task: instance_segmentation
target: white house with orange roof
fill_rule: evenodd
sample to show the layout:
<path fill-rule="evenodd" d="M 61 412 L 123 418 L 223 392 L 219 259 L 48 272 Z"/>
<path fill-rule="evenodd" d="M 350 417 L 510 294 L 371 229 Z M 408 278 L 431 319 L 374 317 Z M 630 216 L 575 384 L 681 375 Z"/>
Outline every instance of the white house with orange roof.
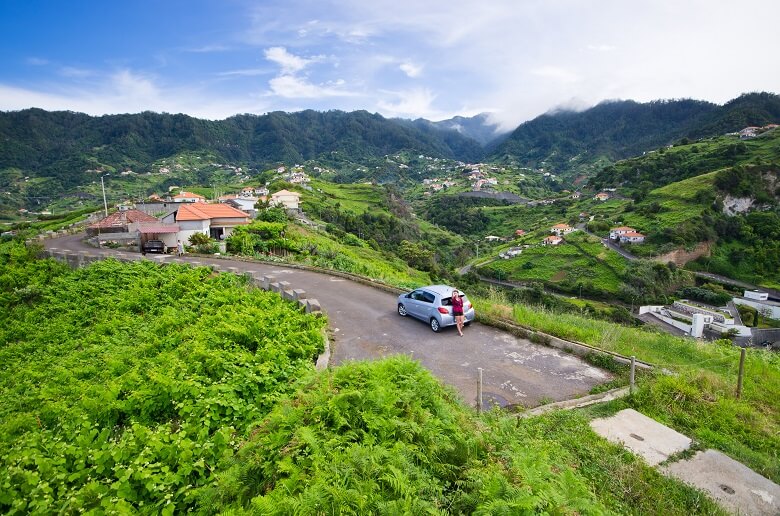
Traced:
<path fill-rule="evenodd" d="M 643 243 L 646 236 L 642 234 L 635 231 L 631 231 L 633 232 L 629 232 L 622 234 L 619 238 L 621 243 Z"/>
<path fill-rule="evenodd" d="M 544 245 L 557 245 L 561 244 L 563 240 L 560 236 L 552 235 L 547 237 L 542 241 L 543 246 Z"/>
<path fill-rule="evenodd" d="M 288 210 L 300 210 L 300 195 L 299 193 L 286 190 L 281 190 L 272 194 L 270 200 L 271 205 L 281 206 Z"/>
<path fill-rule="evenodd" d="M 553 226 L 550 230 L 550 232 L 558 236 L 564 236 L 576 230 L 567 224 L 561 223 Z"/>
<path fill-rule="evenodd" d="M 180 227 L 178 239 L 186 243 L 194 233 L 203 233 L 214 239 L 223 240 L 229 236 L 235 227 L 249 224 L 250 218 L 248 214 L 226 204 L 211 204 L 196 202 L 181 205 L 175 214 L 168 215 L 174 219 L 169 221 L 164 218 L 162 222 L 176 222 Z"/>
<path fill-rule="evenodd" d="M 609 193 L 603 192 L 598 192 L 594 197 L 595 200 L 604 201 L 608 200 L 610 197 Z"/>
<path fill-rule="evenodd" d="M 630 233 L 636 232 L 636 229 L 626 226 L 621 226 L 610 229 L 609 238 L 613 240 L 619 240 L 621 236 L 625 234 Z"/>
<path fill-rule="evenodd" d="M 189 203 L 203 202 L 207 199 L 205 197 L 191 192 L 182 191 L 170 199 L 174 202 Z"/>

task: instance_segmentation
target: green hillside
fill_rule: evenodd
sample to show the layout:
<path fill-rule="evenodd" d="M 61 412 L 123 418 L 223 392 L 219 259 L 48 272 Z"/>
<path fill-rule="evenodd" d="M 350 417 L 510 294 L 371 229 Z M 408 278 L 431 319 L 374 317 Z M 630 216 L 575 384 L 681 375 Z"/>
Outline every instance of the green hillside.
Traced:
<path fill-rule="evenodd" d="M 490 155 L 490 159 L 516 162 L 522 165 L 534 167 L 546 166 L 550 170 L 573 178 L 576 174 L 593 169 L 587 166 L 603 159 L 613 161 L 639 155 L 644 152 L 678 142 L 685 138 L 693 140 L 737 131 L 747 126 L 780 122 L 780 96 L 770 93 L 752 93 L 744 95 L 721 106 L 706 102 L 687 99 L 644 103 L 629 101 L 609 101 L 581 112 L 560 110 L 548 113 L 521 125 L 502 142 Z"/>
<path fill-rule="evenodd" d="M 529 248 L 524 249 L 521 255 L 510 259 L 499 259 L 479 268 L 480 272 L 494 278 L 518 282 L 531 282 L 538 281 L 562 291 L 600 297 L 613 297 L 620 292 L 627 266 L 626 261 L 615 252 L 604 247 L 599 239 L 575 232 L 566 236 L 563 244 L 552 246 L 541 245 L 541 240 L 547 235 L 537 234 L 533 239 L 525 238 L 517 242 L 533 242 Z"/>

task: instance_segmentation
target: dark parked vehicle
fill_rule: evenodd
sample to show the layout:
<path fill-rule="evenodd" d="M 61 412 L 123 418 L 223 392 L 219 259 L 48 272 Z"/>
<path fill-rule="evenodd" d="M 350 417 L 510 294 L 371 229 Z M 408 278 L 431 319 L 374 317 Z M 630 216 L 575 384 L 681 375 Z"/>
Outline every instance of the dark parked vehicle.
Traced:
<path fill-rule="evenodd" d="M 399 295 L 397 302 L 397 311 L 400 316 L 412 316 L 428 323 L 434 332 L 438 332 L 443 327 L 455 325 L 456 321 L 452 313 L 452 302 L 451 295 L 455 288 L 447 285 L 433 285 L 417 289 L 407 294 Z M 465 324 L 469 324 L 475 317 L 475 312 L 469 300 L 463 292 L 459 291 L 463 300 Z"/>
<path fill-rule="evenodd" d="M 165 246 L 163 241 L 159 240 L 149 240 L 143 244 L 143 252 L 146 253 L 161 253 L 161 254 L 165 253 Z"/>

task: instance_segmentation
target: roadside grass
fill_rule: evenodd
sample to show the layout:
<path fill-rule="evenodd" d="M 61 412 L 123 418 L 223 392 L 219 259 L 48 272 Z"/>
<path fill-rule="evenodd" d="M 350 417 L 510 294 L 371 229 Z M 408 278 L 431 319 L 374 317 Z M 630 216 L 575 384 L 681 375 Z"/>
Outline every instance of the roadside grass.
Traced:
<path fill-rule="evenodd" d="M 431 282 L 431 278 L 427 273 L 411 268 L 406 262 L 388 253 L 373 249 L 365 242 L 356 238 L 349 239 L 349 243 L 343 243 L 327 232 L 309 229 L 295 224 L 288 224 L 287 237 L 304 249 L 303 253 L 291 253 L 285 256 L 273 257 L 274 261 L 302 264 L 354 274 L 375 280 L 380 280 L 386 284 L 402 288 L 415 288 Z M 265 256 L 256 255 L 261 259 L 269 259 Z"/>
<path fill-rule="evenodd" d="M 780 481 L 780 407 L 777 401 L 780 397 L 780 356 L 758 349 L 747 349 L 742 397 L 738 400 L 735 395 L 740 351 L 728 341 L 704 342 L 597 320 L 570 313 L 558 313 L 541 307 L 509 304 L 501 291 L 495 290 L 486 298 L 471 297 L 479 313 L 510 319 L 520 324 L 561 338 L 580 342 L 652 363 L 656 366 L 654 374 L 639 376 L 640 391 L 630 400 L 619 402 L 636 409 L 710 447 L 720 450 L 775 482 Z"/>

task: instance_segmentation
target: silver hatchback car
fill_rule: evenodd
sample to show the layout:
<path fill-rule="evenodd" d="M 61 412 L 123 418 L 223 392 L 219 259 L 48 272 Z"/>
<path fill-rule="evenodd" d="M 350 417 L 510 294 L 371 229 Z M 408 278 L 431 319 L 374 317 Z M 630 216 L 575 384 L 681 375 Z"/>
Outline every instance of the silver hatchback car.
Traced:
<path fill-rule="evenodd" d="M 453 290 L 457 290 L 463 299 L 464 321 L 466 325 L 475 319 L 475 312 L 472 305 L 464 293 L 458 289 L 445 285 L 433 285 L 416 289 L 410 293 L 399 295 L 397 302 L 397 311 L 400 316 L 412 316 L 430 324 L 431 329 L 435 332 L 446 326 L 451 326 L 456 324 L 455 318 L 452 314 L 452 300 L 451 295 Z"/>

